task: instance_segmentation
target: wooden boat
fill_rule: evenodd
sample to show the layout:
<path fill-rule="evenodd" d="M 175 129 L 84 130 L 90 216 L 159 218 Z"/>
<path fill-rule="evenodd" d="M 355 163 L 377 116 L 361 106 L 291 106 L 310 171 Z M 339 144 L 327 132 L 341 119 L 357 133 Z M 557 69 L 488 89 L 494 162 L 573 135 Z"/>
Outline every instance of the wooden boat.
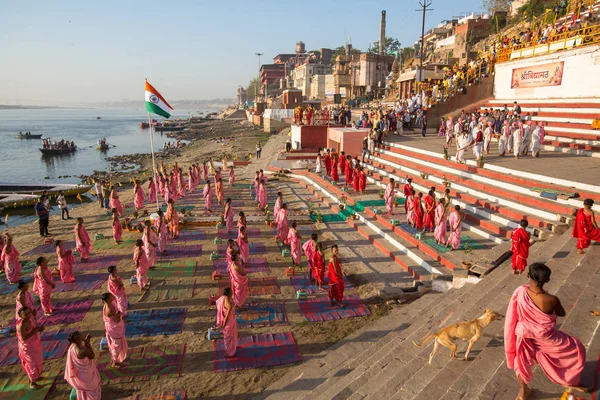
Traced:
<path fill-rule="evenodd" d="M 16 135 L 16 138 L 21 139 L 40 139 L 42 136 L 42 134 L 28 134 L 30 135 L 22 134 L 23 133 Z"/>
<path fill-rule="evenodd" d="M 181 131 L 185 129 L 185 126 L 179 125 L 159 125 L 161 126 L 156 126 L 154 127 L 155 131 Z"/>
<path fill-rule="evenodd" d="M 140 124 L 139 124 L 141 129 L 148 129 L 150 126 L 151 125 L 147 122 L 140 122 Z"/>
<path fill-rule="evenodd" d="M 46 156 L 52 156 L 68 154 L 75 152 L 77 149 L 77 147 L 68 147 L 66 148 L 58 148 L 54 149 L 50 148 L 41 148 L 39 149 L 42 154 Z"/>
<path fill-rule="evenodd" d="M 110 145 L 107 143 L 103 143 L 101 144 L 97 144 L 96 147 L 98 150 L 105 151 L 109 149 Z"/>
<path fill-rule="evenodd" d="M 59 191 L 64 191 L 66 197 L 70 197 L 85 193 L 89 191 L 91 186 L 87 185 L 65 184 L 26 184 L 0 183 L 0 208 L 15 208 L 33 206 L 43 191 L 47 191 L 49 196 L 53 197 L 58 195 Z"/>

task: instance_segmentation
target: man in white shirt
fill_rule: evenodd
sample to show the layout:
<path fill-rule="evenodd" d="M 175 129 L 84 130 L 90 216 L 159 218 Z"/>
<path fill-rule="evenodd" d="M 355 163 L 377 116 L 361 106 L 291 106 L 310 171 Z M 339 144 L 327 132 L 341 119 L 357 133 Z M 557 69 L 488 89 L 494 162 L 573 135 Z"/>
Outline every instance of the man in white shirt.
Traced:
<path fill-rule="evenodd" d="M 95 188 L 96 194 L 100 207 L 103 208 L 104 206 L 102 191 L 102 185 L 100 181 L 96 181 L 95 184 Z"/>
<path fill-rule="evenodd" d="M 463 132 L 457 136 L 457 142 L 456 140 L 457 145 L 456 162 L 459 163 L 465 163 L 464 156 L 466 150 L 474 141 L 472 136 L 469 130 L 464 130 L 463 128 Z"/>
<path fill-rule="evenodd" d="M 61 211 L 61 219 L 63 220 L 70 219 L 68 207 L 64 193 L 64 191 L 60 191 L 58 196 L 56 200 L 58 206 Z M 66 217 L 65 219 L 65 215 L 66 213 Z"/>

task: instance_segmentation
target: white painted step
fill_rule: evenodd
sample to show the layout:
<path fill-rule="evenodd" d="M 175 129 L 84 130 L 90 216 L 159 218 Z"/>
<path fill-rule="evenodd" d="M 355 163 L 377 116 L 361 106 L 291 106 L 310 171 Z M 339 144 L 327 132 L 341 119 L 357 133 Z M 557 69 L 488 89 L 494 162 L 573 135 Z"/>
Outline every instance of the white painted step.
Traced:
<path fill-rule="evenodd" d="M 565 106 L 567 107 L 533 107 L 521 106 L 522 115 L 529 113 L 552 113 L 585 114 L 595 114 L 600 113 L 600 106 L 597 108 L 576 108 Z M 491 108 L 495 110 L 501 110 L 505 107 L 501 106 L 486 107 L 484 106 L 480 109 L 486 109 Z M 562 122 L 566 119 L 562 118 L 558 118 L 555 122 Z M 591 124 L 592 119 L 580 119 L 583 121 L 587 121 Z M 556 117 L 539 117 L 542 118 L 548 118 L 548 121 Z M 509 110 L 512 114 L 512 108 L 509 104 Z"/>
<path fill-rule="evenodd" d="M 547 99 L 535 99 L 517 100 L 520 105 L 527 104 L 531 104 L 546 103 L 550 105 L 553 104 L 569 103 L 573 104 L 582 103 L 596 103 L 600 106 L 600 98 L 567 98 L 553 99 L 549 98 Z M 494 104 L 498 104 L 502 105 L 507 104 L 509 107 L 513 105 L 515 99 L 494 99 L 489 101 L 489 103 Z"/>
<path fill-rule="evenodd" d="M 557 141 L 563 143 L 576 144 L 580 145 L 595 146 L 600 147 L 600 141 L 598 140 L 590 140 L 580 139 L 550 135 L 546 135 L 545 138 L 546 141 Z M 598 130 L 599 134 L 600 136 L 600 130 L 599 132 Z"/>

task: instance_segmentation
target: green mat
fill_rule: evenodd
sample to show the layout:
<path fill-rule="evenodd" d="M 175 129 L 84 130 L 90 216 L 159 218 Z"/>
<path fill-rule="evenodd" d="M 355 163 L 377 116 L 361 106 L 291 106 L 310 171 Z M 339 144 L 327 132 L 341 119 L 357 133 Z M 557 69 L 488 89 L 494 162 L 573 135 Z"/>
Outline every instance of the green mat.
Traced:
<path fill-rule="evenodd" d="M 365 210 L 365 208 L 369 207 L 385 206 L 385 200 L 381 199 L 379 200 L 370 200 L 358 201 L 355 206 L 357 210 L 361 212 Z"/>
<path fill-rule="evenodd" d="M 466 236 L 461 236 L 461 243 L 459 249 L 454 251 L 462 250 L 466 250 L 471 249 L 471 250 L 484 249 L 486 246 L 475 240 Z M 434 238 L 428 238 L 422 241 L 427 244 L 433 248 L 439 253 L 445 253 L 450 251 L 451 249 L 441 245 L 437 244 Z"/>
<path fill-rule="evenodd" d="M 0 379 L 0 400 L 12 400 L 16 399 L 25 400 L 41 400 L 45 399 L 52 388 L 56 379 L 60 372 L 52 371 L 42 373 L 42 377 L 37 382 L 44 387 L 37 390 L 31 390 L 29 387 L 29 382 L 26 375 L 20 372 L 7 379 Z"/>
<path fill-rule="evenodd" d="M 344 222 L 346 217 L 342 217 L 338 214 L 322 214 L 321 216 L 322 220 L 324 223 L 333 222 Z M 317 222 L 317 214 L 312 214 L 314 215 L 310 215 L 310 217 L 313 222 Z"/>
<path fill-rule="evenodd" d="M 341 217 L 339 218 L 348 219 L 346 218 L 353 216 L 351 215 L 355 215 L 355 208 L 352 206 L 345 206 L 347 207 L 343 210 L 339 210 L 341 211 L 337 214 Z"/>
<path fill-rule="evenodd" d="M 534 187 L 529 190 L 536 192 L 542 193 L 543 192 L 566 196 L 570 198 L 576 196 L 576 192 L 568 192 L 556 189 Z"/>
<path fill-rule="evenodd" d="M 133 247 L 135 240 L 132 238 L 124 238 L 119 244 L 115 244 L 113 238 L 106 238 L 93 241 L 93 247 L 96 249 L 104 249 L 106 250 L 120 248 L 126 248 Z"/>
<path fill-rule="evenodd" d="M 159 263 L 156 268 L 148 271 L 148 278 L 158 278 L 181 277 L 191 277 L 195 276 L 196 266 L 195 262 L 191 261 L 186 262 Z"/>

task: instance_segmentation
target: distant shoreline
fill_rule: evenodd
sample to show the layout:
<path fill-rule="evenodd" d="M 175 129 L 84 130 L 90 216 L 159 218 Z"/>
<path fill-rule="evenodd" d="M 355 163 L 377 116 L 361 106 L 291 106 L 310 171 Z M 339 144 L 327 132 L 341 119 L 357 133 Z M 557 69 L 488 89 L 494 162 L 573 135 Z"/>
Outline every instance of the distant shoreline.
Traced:
<path fill-rule="evenodd" d="M 0 110 L 4 110 L 23 109 L 48 109 L 67 108 L 71 108 L 69 107 L 48 106 L 28 106 L 8 105 L 0 105 Z"/>

